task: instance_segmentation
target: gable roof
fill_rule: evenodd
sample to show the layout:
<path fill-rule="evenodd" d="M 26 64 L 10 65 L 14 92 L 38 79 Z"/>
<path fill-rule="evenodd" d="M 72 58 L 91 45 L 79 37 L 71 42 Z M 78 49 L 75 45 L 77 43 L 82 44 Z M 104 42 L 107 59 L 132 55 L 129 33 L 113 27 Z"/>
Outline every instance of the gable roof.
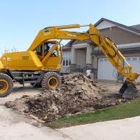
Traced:
<path fill-rule="evenodd" d="M 111 23 L 119 27 L 134 33 L 140 35 L 140 30 L 137 30 L 139 29 L 132 27 L 134 26 L 127 26 L 123 24 L 121 24 L 117 22 L 115 22 L 105 18 L 101 18 L 101 19 L 93 25 L 96 27 L 101 23 L 101 22 L 106 21 Z M 135 24 L 135 26 L 136 26 L 136 25 Z"/>
<path fill-rule="evenodd" d="M 135 29 L 140 30 L 140 24 L 131 26 L 130 27 Z"/>
<path fill-rule="evenodd" d="M 102 18 L 93 25 L 96 27 L 104 21 L 111 23 L 115 25 L 116 25 L 116 26 L 128 31 L 138 35 L 140 35 L 140 23 L 139 25 L 127 26 L 119 23 L 105 18 Z M 74 44 L 76 40 L 71 40 L 64 46 L 71 47 L 72 45 L 73 44 Z"/>

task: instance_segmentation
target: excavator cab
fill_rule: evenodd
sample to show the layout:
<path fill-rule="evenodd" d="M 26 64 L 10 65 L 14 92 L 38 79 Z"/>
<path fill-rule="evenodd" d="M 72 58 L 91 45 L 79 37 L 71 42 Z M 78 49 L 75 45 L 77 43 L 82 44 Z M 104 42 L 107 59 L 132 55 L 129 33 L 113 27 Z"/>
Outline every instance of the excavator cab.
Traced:
<path fill-rule="evenodd" d="M 62 55 L 61 57 L 61 52 L 59 51 L 61 51 L 60 47 L 62 46 L 59 46 L 59 42 L 57 41 L 53 41 L 55 40 L 51 41 L 44 42 L 36 48 L 34 52 L 35 52 L 40 60 L 44 67 L 44 69 L 57 69 L 55 68 L 59 69 L 60 67 L 61 59 Z"/>
<path fill-rule="evenodd" d="M 44 43 L 43 43 L 36 48 L 35 52 L 41 61 L 44 57 L 45 57 L 54 46 L 54 45 L 58 43 L 55 41 L 48 41 Z"/>

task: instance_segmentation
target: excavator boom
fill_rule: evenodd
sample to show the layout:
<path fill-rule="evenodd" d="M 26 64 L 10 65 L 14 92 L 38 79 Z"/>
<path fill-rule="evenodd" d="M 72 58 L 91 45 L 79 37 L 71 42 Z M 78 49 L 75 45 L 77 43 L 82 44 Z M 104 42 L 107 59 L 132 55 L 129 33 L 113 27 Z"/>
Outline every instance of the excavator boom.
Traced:
<path fill-rule="evenodd" d="M 91 35 L 91 39 L 101 50 L 110 62 L 117 70 L 120 74 L 124 76 L 126 79 L 119 92 L 121 93 L 123 98 L 131 99 L 132 98 L 136 97 L 138 93 L 138 89 L 137 91 L 135 84 L 136 86 L 136 80 L 139 76 L 139 74 L 137 73 L 133 73 L 132 70 L 132 66 L 127 62 L 125 58 L 122 54 L 118 49 L 116 45 L 108 38 L 101 35 L 99 31 L 91 24 L 90 27 L 89 34 Z"/>
<path fill-rule="evenodd" d="M 82 25 L 76 24 L 72 25 L 60 26 L 57 26 L 44 28 L 44 29 L 40 31 L 36 38 L 28 50 L 33 50 L 38 46 L 42 38 L 42 41 L 50 39 L 73 39 L 81 41 L 91 40 L 96 46 L 100 48 L 100 49 L 110 62 L 117 70 L 119 73 L 123 75 L 126 79 L 126 80 L 120 90 L 120 92 L 124 98 L 132 98 L 137 95 L 138 91 L 135 86 L 136 84 L 136 79 L 138 78 L 139 74 L 137 73 L 133 73 L 132 70 L 132 66 L 127 62 L 125 58 L 122 54 L 118 49 L 116 45 L 110 39 L 106 37 L 101 35 L 101 34 L 95 26 L 91 24 L 89 26 L 88 24 L 89 28 L 88 32 L 83 33 L 73 32 L 67 31 L 63 29 L 79 28 L 83 26 Z M 124 65 L 125 63 L 125 67 Z"/>
<path fill-rule="evenodd" d="M 127 94 L 126 89 L 129 89 L 126 87 L 130 87 L 135 89 L 136 79 L 138 78 L 139 74 L 137 73 L 133 73 L 132 70 L 132 66 L 127 62 L 125 58 L 122 54 L 118 49 L 116 45 L 110 39 L 106 37 L 101 35 L 101 34 L 95 26 L 91 24 L 87 25 L 89 26 L 89 28 L 88 32 L 83 33 L 67 31 L 63 29 L 80 28 L 84 26 L 77 24 L 73 24 L 75 25 L 56 26 L 51 27 L 47 27 L 40 31 L 36 37 L 32 44 L 29 48 L 28 51 L 32 51 L 36 49 L 36 45 L 37 46 L 42 42 L 46 40 L 53 39 L 73 39 L 81 41 L 91 40 L 96 46 L 100 48 L 100 49 L 104 54 L 110 62 L 117 70 L 117 71 L 125 77 L 126 77 L 125 87 L 123 85 L 120 91 L 122 94 L 122 92 L 125 93 L 125 97 Z M 123 65 L 125 62 L 125 66 Z"/>

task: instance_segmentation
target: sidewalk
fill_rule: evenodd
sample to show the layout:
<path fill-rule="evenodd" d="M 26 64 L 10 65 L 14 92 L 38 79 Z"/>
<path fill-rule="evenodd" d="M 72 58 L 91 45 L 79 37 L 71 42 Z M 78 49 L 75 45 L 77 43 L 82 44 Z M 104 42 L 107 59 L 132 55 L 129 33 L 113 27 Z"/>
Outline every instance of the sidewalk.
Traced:
<path fill-rule="evenodd" d="M 71 127 L 67 128 L 63 128 L 55 130 L 51 129 L 47 127 L 36 127 L 32 125 L 22 116 L 9 109 L 4 107 L 5 106 L 0 106 L 0 140 L 41 140 L 39 139 L 48 140 L 140 140 L 140 116 L 138 117 L 131 118 L 120 120 L 111 121 L 105 122 L 101 122 L 97 123 Z"/>
<path fill-rule="evenodd" d="M 77 126 L 66 128 L 59 129 L 59 131 L 66 135 L 67 135 L 74 140 L 140 140 L 140 116 L 132 118 L 131 118 L 119 120 L 105 122 L 101 122 L 93 124 L 89 124 L 85 125 Z"/>

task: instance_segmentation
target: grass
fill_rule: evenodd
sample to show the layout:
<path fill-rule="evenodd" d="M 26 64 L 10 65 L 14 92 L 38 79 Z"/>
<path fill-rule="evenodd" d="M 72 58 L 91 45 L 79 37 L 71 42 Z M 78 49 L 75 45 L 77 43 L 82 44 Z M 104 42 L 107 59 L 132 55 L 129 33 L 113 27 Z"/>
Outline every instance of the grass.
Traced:
<path fill-rule="evenodd" d="M 121 119 L 130 117 L 139 116 L 140 114 L 140 97 L 138 98 L 130 101 L 123 104 L 102 109 L 97 110 L 91 113 L 87 113 L 79 115 L 76 115 L 61 119 L 54 121 L 49 124 L 46 124 L 53 128 L 59 128 L 71 126 L 85 124 L 93 123 L 98 122 L 112 120 Z"/>

